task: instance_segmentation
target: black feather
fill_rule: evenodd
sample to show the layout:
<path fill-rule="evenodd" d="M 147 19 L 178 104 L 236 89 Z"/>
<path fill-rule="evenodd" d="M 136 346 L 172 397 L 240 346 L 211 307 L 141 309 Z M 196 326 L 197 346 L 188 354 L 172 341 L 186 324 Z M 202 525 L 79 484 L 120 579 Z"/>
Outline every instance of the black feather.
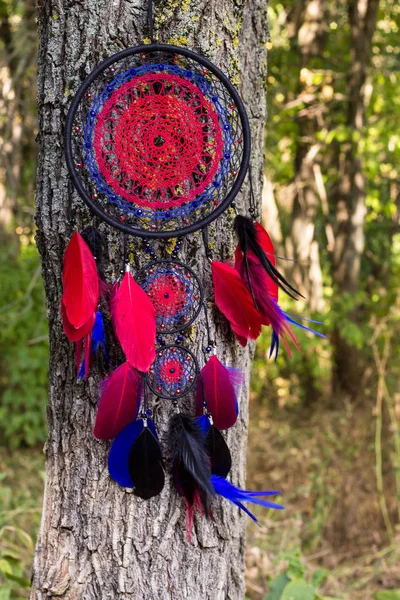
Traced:
<path fill-rule="evenodd" d="M 243 253 L 245 264 L 246 272 L 250 285 L 247 257 L 248 251 L 251 250 L 256 256 L 267 273 L 275 283 L 288 295 L 294 299 L 297 299 L 295 295 L 303 297 L 283 276 L 270 261 L 262 248 L 257 241 L 257 233 L 252 219 L 238 214 L 235 219 L 234 225 L 236 233 L 238 237 L 240 247 Z M 252 296 L 254 301 L 254 296 L 251 290 Z"/>
<path fill-rule="evenodd" d="M 162 460 L 161 449 L 159 442 L 151 431 L 149 427 L 145 426 L 132 445 L 129 453 L 128 462 L 128 468 L 130 476 L 134 485 L 134 493 L 141 498 L 148 499 L 159 494 L 162 490 L 164 486 L 165 478 Z"/>
<path fill-rule="evenodd" d="M 220 431 L 213 425 L 211 425 L 208 430 L 205 440 L 206 449 L 211 461 L 211 474 L 226 478 L 232 466 L 232 461 L 230 451 Z"/>
<path fill-rule="evenodd" d="M 89 247 L 92 253 L 96 260 L 96 263 L 99 276 L 104 280 L 104 248 L 105 244 L 103 235 L 98 231 L 98 229 L 92 226 L 88 226 L 80 232 L 82 237 Z"/>
<path fill-rule="evenodd" d="M 195 488 L 197 487 L 203 502 L 206 513 L 210 502 L 214 494 L 214 489 L 210 481 L 211 473 L 210 462 L 201 432 L 194 420 L 186 415 L 179 413 L 171 417 L 168 437 L 170 450 L 172 458 L 172 471 L 175 486 L 178 492 L 185 497 L 189 504 L 193 504 L 193 499 Z"/>

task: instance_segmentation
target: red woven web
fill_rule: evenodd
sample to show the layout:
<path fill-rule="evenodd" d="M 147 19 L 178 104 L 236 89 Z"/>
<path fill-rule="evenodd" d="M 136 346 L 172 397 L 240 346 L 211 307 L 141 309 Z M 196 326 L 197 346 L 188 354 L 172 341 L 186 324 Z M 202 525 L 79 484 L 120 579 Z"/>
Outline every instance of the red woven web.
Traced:
<path fill-rule="evenodd" d="M 163 209 L 178 207 L 199 195 L 212 181 L 218 169 L 223 150 L 223 139 L 218 116 L 213 105 L 202 93 L 198 87 L 182 77 L 165 73 L 156 73 L 136 77 L 111 94 L 98 116 L 94 132 L 94 150 L 100 173 L 113 191 L 127 200 L 144 208 Z"/>

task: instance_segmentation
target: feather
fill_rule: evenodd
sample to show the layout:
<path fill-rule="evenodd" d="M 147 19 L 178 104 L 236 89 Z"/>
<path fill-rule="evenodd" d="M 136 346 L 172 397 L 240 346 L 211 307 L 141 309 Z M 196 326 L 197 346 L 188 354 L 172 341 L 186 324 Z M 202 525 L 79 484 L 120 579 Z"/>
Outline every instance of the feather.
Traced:
<path fill-rule="evenodd" d="M 211 423 L 205 438 L 205 444 L 208 455 L 210 458 L 212 475 L 216 475 L 222 477 L 226 477 L 231 469 L 232 461 L 230 451 L 220 431 Z"/>
<path fill-rule="evenodd" d="M 200 430 L 202 434 L 203 439 L 205 438 L 210 427 L 211 426 L 210 421 L 207 415 L 203 413 L 203 415 L 196 419 L 196 424 L 197 426 Z"/>
<path fill-rule="evenodd" d="M 126 362 L 110 373 L 112 374 L 101 384 L 101 397 L 99 402 L 94 431 L 95 438 L 102 440 L 114 439 L 122 429 L 135 419 L 138 413 L 143 391 L 143 377 Z"/>
<path fill-rule="evenodd" d="M 129 470 L 129 455 L 132 445 L 144 428 L 144 419 L 138 419 L 126 426 L 118 435 L 112 443 L 108 459 L 108 468 L 110 476 L 122 487 L 133 488 L 134 486 Z M 147 425 L 154 435 L 157 439 L 157 434 L 154 423 L 151 419 L 147 419 Z"/>
<path fill-rule="evenodd" d="M 145 426 L 134 441 L 129 451 L 128 464 L 129 473 L 135 489 L 135 494 L 143 499 L 148 499 L 157 495 L 161 492 L 164 486 L 165 478 L 160 444 L 157 437 L 145 422 Z"/>
<path fill-rule="evenodd" d="M 61 304 L 61 313 L 64 331 L 69 341 L 73 342 L 77 342 L 83 339 L 87 334 L 91 332 L 95 323 L 96 315 L 94 311 L 87 322 L 83 324 L 80 328 L 76 328 L 69 322 L 64 304 Z"/>
<path fill-rule="evenodd" d="M 187 416 L 178 413 L 171 418 L 168 437 L 169 446 L 172 458 L 172 470 L 173 480 L 176 490 L 184 499 L 186 514 L 187 537 L 190 542 L 194 515 L 194 506 L 198 508 L 201 513 L 209 514 L 209 506 L 214 493 L 214 489 L 210 480 L 211 472 L 209 460 L 201 431 L 194 420 Z"/>
<path fill-rule="evenodd" d="M 243 490 L 235 486 L 222 477 L 211 475 L 211 481 L 215 492 L 231 502 L 243 510 L 254 521 L 259 524 L 256 518 L 243 504 L 243 502 L 250 502 L 257 505 L 269 508 L 282 510 L 285 507 L 262 499 L 263 497 L 275 495 L 279 495 L 280 491 L 262 491 L 256 492 Z"/>
<path fill-rule="evenodd" d="M 300 350 L 300 345 L 290 325 L 295 325 L 321 337 L 325 336 L 294 321 L 288 314 L 281 310 L 277 302 L 278 298 L 278 288 L 267 273 L 257 257 L 253 254 L 249 252 L 246 265 L 241 251 L 238 247 L 235 252 L 235 267 L 251 293 L 255 306 L 261 315 L 263 325 L 271 325 L 273 331 L 269 355 L 272 356 L 275 352 L 275 361 L 278 355 L 280 342 L 282 342 L 289 356 L 291 356 L 289 341 L 291 341 L 298 350 Z M 272 248 L 268 245 L 269 235 L 263 230 L 268 239 L 263 242 L 265 247 Z"/>
<path fill-rule="evenodd" d="M 187 473 L 189 473 L 200 489 L 206 494 L 207 498 L 213 496 L 213 489 L 209 482 L 210 474 L 210 465 L 202 437 L 201 432 L 193 419 L 185 415 L 178 413 L 173 416 L 170 421 L 169 434 L 169 445 L 172 457 L 172 463 L 181 465 Z"/>
<path fill-rule="evenodd" d="M 96 314 L 95 322 L 92 333 L 92 349 L 93 355 L 97 350 L 100 346 L 103 350 L 104 354 L 106 363 L 109 364 L 109 356 L 105 339 L 104 324 L 102 315 L 99 310 Z"/>
<path fill-rule="evenodd" d="M 244 264 L 247 273 L 249 252 L 250 252 L 257 258 L 266 272 L 275 284 L 281 288 L 285 293 L 295 299 L 297 299 L 296 296 L 302 296 L 283 276 L 276 268 L 272 261 L 268 257 L 264 248 L 270 248 L 265 235 L 268 235 L 260 224 L 255 225 L 250 218 L 239 215 L 235 218 L 235 230 L 239 240 L 239 245 L 240 249 L 243 254 Z"/>
<path fill-rule="evenodd" d="M 92 226 L 88 226 L 80 232 L 81 236 L 86 243 L 90 249 L 96 261 L 97 271 L 101 279 L 104 279 L 104 246 L 105 244 L 103 236 L 96 228 Z"/>
<path fill-rule="evenodd" d="M 257 339 L 261 331 L 261 317 L 255 307 L 251 296 L 247 288 L 241 279 L 239 273 L 232 267 L 228 265 L 217 261 L 212 261 L 212 277 L 214 292 L 215 302 L 219 310 L 223 313 L 230 323 L 231 327 L 239 342 L 242 346 L 246 345 L 248 339 Z"/>
<path fill-rule="evenodd" d="M 203 402 L 207 402 L 207 410 L 211 413 L 213 421 L 217 429 L 224 430 L 234 425 L 237 419 L 238 411 L 238 405 L 234 386 L 232 385 L 230 372 L 219 360 L 216 355 L 212 355 L 202 369 L 199 376 L 197 384 L 196 401 L 196 415 L 199 416 L 203 413 Z"/>
<path fill-rule="evenodd" d="M 63 280 L 63 291 L 62 302 L 65 308 L 66 314 L 68 321 L 74 328 L 79 329 L 90 320 L 96 310 L 99 298 L 99 291 L 97 270 L 95 261 L 92 252 L 79 233 L 75 232 L 66 249 L 64 257 Z"/>
<path fill-rule="evenodd" d="M 126 272 L 119 288 L 114 287 L 111 301 L 112 317 L 116 335 L 129 364 L 142 372 L 147 372 L 155 359 L 155 346 L 156 330 L 155 309 L 149 298 L 142 288 L 135 282 L 130 272 Z"/>

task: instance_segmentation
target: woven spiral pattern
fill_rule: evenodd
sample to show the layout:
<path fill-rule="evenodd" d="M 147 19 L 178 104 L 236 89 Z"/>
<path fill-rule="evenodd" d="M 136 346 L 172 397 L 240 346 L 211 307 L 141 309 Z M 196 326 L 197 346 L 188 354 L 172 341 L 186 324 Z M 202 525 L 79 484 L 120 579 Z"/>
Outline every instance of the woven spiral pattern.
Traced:
<path fill-rule="evenodd" d="M 195 383 L 198 371 L 197 365 L 194 357 L 186 348 L 179 346 L 166 346 L 158 351 L 156 355 L 156 359 L 149 371 L 146 377 L 147 384 L 152 391 L 161 398 L 170 399 L 175 399 L 187 395 L 191 390 Z"/>
<path fill-rule="evenodd" d="M 194 59 L 177 53 L 154 51 L 145 55 L 135 54 L 117 61 L 112 66 L 97 75 L 80 99 L 75 110 L 70 134 L 74 171 L 84 192 L 100 212 L 128 227 L 134 228 L 137 235 L 176 234 L 209 218 L 219 208 L 235 185 L 244 159 L 243 128 L 237 107 L 225 84 L 209 70 Z"/>
<path fill-rule="evenodd" d="M 177 207 L 193 199 L 211 183 L 220 163 L 223 149 L 223 138 L 217 114 L 211 102 L 203 95 L 198 87 L 183 77 L 163 71 L 134 77 L 112 93 L 99 114 L 95 125 L 93 142 L 100 173 L 111 189 L 129 202 L 148 209 L 164 209 Z"/>
<path fill-rule="evenodd" d="M 154 305 L 156 313 L 157 331 L 164 334 L 174 333 L 187 327 L 195 320 L 201 309 L 202 295 L 199 281 L 193 272 L 183 264 L 173 261 L 161 261 L 152 263 L 141 271 L 135 279 L 146 292 Z"/>

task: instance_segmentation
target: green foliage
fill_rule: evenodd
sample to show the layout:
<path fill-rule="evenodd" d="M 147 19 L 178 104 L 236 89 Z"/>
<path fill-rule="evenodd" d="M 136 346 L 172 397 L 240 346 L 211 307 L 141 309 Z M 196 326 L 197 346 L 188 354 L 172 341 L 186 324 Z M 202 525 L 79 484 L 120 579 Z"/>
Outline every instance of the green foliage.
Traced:
<path fill-rule="evenodd" d="M 19 251 L 10 246 L 2 249 L 0 257 L 0 279 L 2 283 L 0 290 L 0 427 L 2 443 L 12 448 L 22 445 L 33 445 L 45 439 L 45 410 L 47 389 L 48 345 L 44 295 L 39 260 L 36 247 L 28 241 L 27 245 L 21 244 Z"/>
<path fill-rule="evenodd" d="M 375 600 L 400 600 L 400 590 L 390 590 L 386 591 L 382 591 L 375 593 L 373 597 L 374 599 Z"/>
<path fill-rule="evenodd" d="M 43 484 L 43 457 L 41 453 L 35 450 L 19 450 L 9 454 L 4 450 L 0 450 L 0 598 L 20 599 L 29 597 L 30 577 L 30 569 L 33 558 L 35 539 L 40 519 L 40 506 Z"/>
<path fill-rule="evenodd" d="M 285 571 L 274 578 L 269 583 L 270 592 L 265 595 L 263 600 L 328 600 L 328 598 L 322 596 L 318 593 L 318 589 L 324 582 L 329 573 L 324 569 L 318 569 L 313 572 L 309 582 L 306 577 L 304 564 L 300 550 L 284 553 L 279 559 L 287 564 Z"/>

